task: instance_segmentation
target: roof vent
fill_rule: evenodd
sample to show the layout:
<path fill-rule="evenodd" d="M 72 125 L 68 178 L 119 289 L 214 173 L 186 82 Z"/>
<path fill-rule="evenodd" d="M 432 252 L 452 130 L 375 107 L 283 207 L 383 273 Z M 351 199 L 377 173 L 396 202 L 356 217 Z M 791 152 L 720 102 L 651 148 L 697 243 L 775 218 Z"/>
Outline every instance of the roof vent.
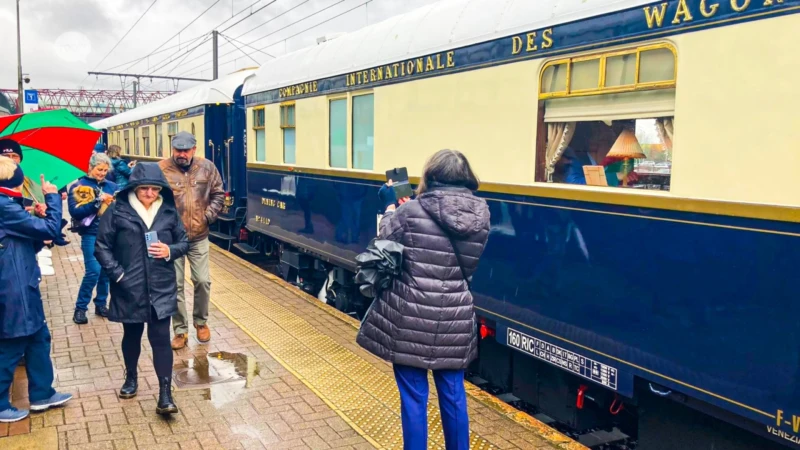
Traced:
<path fill-rule="evenodd" d="M 345 34 L 346 33 L 335 33 L 327 35 L 317 38 L 317 43 L 318 45 L 328 41 L 330 41 L 339 37 Z"/>

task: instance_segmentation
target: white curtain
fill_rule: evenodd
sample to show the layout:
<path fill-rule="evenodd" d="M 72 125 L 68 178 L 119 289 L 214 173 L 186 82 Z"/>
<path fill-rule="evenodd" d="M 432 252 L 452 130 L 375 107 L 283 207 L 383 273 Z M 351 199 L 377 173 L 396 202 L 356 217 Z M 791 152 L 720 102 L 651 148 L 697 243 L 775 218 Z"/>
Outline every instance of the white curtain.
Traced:
<path fill-rule="evenodd" d="M 674 119 L 671 117 L 664 117 L 656 120 L 656 126 L 660 139 L 664 146 L 667 151 L 671 152 L 673 147 L 674 123 Z"/>
<path fill-rule="evenodd" d="M 554 123 L 548 123 L 546 150 L 546 181 L 552 182 L 556 162 L 560 159 L 563 153 L 569 144 L 574 134 L 576 126 L 576 122 L 558 122 Z"/>

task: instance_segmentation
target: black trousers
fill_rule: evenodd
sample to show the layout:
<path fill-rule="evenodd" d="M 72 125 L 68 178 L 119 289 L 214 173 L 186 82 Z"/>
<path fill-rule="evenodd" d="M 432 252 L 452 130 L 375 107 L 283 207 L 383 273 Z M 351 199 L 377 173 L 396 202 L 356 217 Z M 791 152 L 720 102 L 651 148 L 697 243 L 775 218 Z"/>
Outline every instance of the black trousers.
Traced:
<path fill-rule="evenodd" d="M 171 377 L 173 362 L 173 355 L 170 342 L 170 325 L 171 321 L 169 317 L 158 321 L 156 312 L 151 307 L 151 319 L 147 324 L 148 339 L 152 348 L 154 368 L 158 378 Z M 141 340 L 144 330 L 145 323 L 123 323 L 124 334 L 121 345 L 125 364 L 127 370 L 136 370 L 141 350 Z"/>

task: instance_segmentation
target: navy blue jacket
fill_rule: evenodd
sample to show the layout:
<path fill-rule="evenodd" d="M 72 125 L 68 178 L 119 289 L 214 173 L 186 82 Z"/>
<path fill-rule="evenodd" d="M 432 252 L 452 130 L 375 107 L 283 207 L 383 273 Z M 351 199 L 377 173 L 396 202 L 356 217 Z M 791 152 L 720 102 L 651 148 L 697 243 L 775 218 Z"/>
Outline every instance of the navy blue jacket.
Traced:
<path fill-rule="evenodd" d="M 99 217 L 96 217 L 100 207 L 101 203 L 97 194 L 98 190 L 113 196 L 118 189 L 115 183 L 108 181 L 104 181 L 99 184 L 95 179 L 85 176 L 81 178 L 70 188 L 68 196 L 68 203 L 70 215 L 77 223 L 90 216 L 95 215 L 95 217 L 87 228 L 79 228 L 78 232 L 81 236 L 86 235 L 96 235 L 99 225 Z M 74 196 L 74 190 L 79 186 L 89 186 L 95 189 L 95 195 L 96 201 L 79 207 Z"/>
<path fill-rule="evenodd" d="M 60 194 L 46 194 L 45 199 L 47 209 L 45 218 L 38 218 L 25 211 L 19 200 L 0 193 L 0 339 L 7 339 L 33 335 L 45 324 L 45 318 L 39 285 L 41 278 L 40 270 L 36 260 L 36 255 L 43 246 L 43 241 L 57 239 L 61 234 L 62 204 Z"/>

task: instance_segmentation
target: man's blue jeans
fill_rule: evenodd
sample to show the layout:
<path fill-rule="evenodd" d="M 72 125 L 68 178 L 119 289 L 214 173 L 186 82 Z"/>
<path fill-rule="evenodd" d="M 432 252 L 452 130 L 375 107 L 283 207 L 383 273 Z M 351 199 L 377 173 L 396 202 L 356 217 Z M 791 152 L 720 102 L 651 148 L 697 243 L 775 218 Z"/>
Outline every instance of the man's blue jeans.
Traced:
<path fill-rule="evenodd" d="M 81 237 L 81 247 L 83 254 L 85 270 L 85 274 L 81 284 L 76 305 L 76 309 L 86 311 L 91 300 L 94 289 L 97 288 L 97 294 L 95 298 L 95 306 L 106 306 L 109 293 L 109 281 L 99 262 L 94 255 L 96 235 L 85 235 Z"/>
<path fill-rule="evenodd" d="M 9 390 L 14 376 L 14 372 L 21 358 L 25 355 L 29 398 L 30 402 L 48 399 L 54 395 L 55 391 L 52 387 L 54 376 L 53 366 L 50 358 L 51 336 L 47 324 L 44 325 L 33 335 L 9 339 L 0 339 L 0 412 L 10 408 L 9 397 Z"/>

